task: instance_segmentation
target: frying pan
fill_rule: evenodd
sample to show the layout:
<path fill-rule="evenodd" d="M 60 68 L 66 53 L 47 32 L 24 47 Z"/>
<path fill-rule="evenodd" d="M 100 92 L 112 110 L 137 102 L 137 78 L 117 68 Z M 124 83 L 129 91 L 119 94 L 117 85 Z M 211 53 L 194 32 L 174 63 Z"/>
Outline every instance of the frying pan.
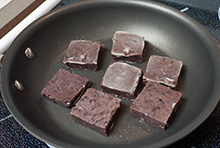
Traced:
<path fill-rule="evenodd" d="M 32 134 L 42 140 L 58 147 L 122 147 L 130 148 L 137 147 L 161 147 L 169 145 L 184 137 L 200 125 L 210 114 L 214 109 L 219 100 L 220 94 L 220 54 L 218 46 L 215 41 L 207 31 L 199 24 L 191 18 L 174 9 L 155 2 L 147 1 L 102 1 L 87 1 L 66 6 L 50 13 L 40 18 L 24 30 L 15 40 L 10 47 L 6 54 L 2 64 L 2 72 L 1 79 L 3 96 L 8 107 L 18 122 L 27 130 Z M 99 84 L 104 73 L 111 60 L 110 52 L 112 44 L 112 38 L 114 33 L 119 30 L 135 33 L 144 36 L 146 44 L 144 51 L 144 63 L 132 65 L 142 68 L 144 72 L 150 55 L 161 55 L 170 57 L 182 61 L 184 65 L 177 88 L 175 88 L 183 94 L 181 104 L 170 120 L 170 126 L 164 131 L 157 130 L 146 125 L 129 116 L 129 108 L 132 100 L 122 99 L 122 109 L 111 132 L 109 137 L 105 137 L 82 126 L 73 122 L 69 114 L 71 109 L 49 101 L 40 95 L 42 89 L 60 68 L 66 69 L 62 62 L 66 50 L 70 41 L 76 39 L 100 41 L 104 46 L 101 53 L 98 71 L 85 71 L 69 70 L 80 75 L 85 76 L 91 81 L 91 87 L 101 90 Z M 25 55 L 26 48 L 30 48 L 34 55 L 31 59 Z M 15 81 L 22 85 L 19 90 L 14 86 Z"/>

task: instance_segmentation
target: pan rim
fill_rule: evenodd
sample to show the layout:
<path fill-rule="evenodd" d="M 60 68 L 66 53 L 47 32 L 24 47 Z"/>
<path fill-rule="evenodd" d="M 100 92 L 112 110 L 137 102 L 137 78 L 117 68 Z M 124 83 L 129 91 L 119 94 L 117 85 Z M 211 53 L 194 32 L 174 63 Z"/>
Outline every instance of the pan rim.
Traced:
<path fill-rule="evenodd" d="M 10 68 L 5 63 L 11 62 L 9 57 L 14 56 L 13 50 L 12 50 L 19 41 L 20 37 L 21 38 L 33 28 L 39 25 L 43 22 L 48 21 L 48 18 L 53 19 L 56 15 L 60 15 L 60 13 L 64 13 L 64 12 L 74 8 L 78 9 L 82 9 L 79 7 L 84 7 L 93 4 L 93 5 L 97 4 L 110 3 L 110 1 L 102 1 L 98 0 L 100 1 L 86 2 L 80 2 L 76 4 L 73 4 L 65 6 L 57 10 L 51 12 L 45 15 L 33 23 L 20 34 L 12 44 L 9 48 L 9 50 L 6 54 L 5 58 L 3 62 L 2 69 L 1 81 L 2 85 L 2 95 L 4 99 L 6 105 L 12 114 L 19 123 L 20 124 L 29 132 L 41 140 L 46 142 L 52 145 L 58 146 L 56 142 L 55 143 L 53 142 L 58 140 L 53 138 L 54 137 L 50 137 L 47 139 L 43 138 L 39 135 L 47 134 L 42 131 L 35 129 L 35 132 L 33 132 L 28 128 L 33 125 L 32 124 L 26 121 L 21 120 L 23 119 L 22 115 L 18 115 L 14 116 L 14 113 L 18 111 L 17 109 L 12 107 L 12 102 L 10 102 L 11 95 L 7 92 L 8 87 L 7 80 L 9 79 L 7 75 L 7 70 L 8 72 Z M 206 120 L 213 111 L 217 105 L 219 101 L 220 98 L 215 97 L 216 99 L 212 101 L 208 110 L 199 116 L 197 118 L 201 119 L 199 121 L 195 119 L 194 122 L 192 122 L 182 130 L 174 135 L 170 136 L 168 142 L 160 142 L 164 144 L 162 145 L 155 145 L 158 146 L 166 146 L 171 144 L 181 139 L 193 131 Z M 164 11 L 168 11 L 179 16 L 184 19 L 190 20 L 190 21 L 194 23 L 192 24 L 198 26 L 198 30 L 203 30 L 202 32 L 207 35 L 209 40 L 210 40 L 210 46 L 214 47 L 213 48 L 209 50 L 216 50 L 218 46 L 214 39 L 212 37 L 204 27 L 202 27 L 199 23 L 192 19 L 188 16 L 184 14 L 182 14 L 173 8 L 156 2 L 142 1 L 133 1 L 128 3 L 135 4 L 142 6 L 143 4 L 146 6 L 154 6 L 158 9 L 160 9 Z M 122 1 L 117 1 L 115 0 L 114 3 L 126 3 L 128 2 Z M 215 90 L 216 91 L 212 94 L 215 95 L 220 96 L 220 93 Z M 220 80 L 219 75 L 217 75 L 216 75 L 216 79 Z M 220 70 L 218 68 L 216 72 L 218 74 L 219 74 Z M 215 88 L 219 87 L 219 85 L 215 83 Z M 220 56 L 219 49 L 218 51 L 218 55 L 215 56 Z M 215 60 L 216 63 L 220 63 L 220 61 Z M 175 140 L 173 140 L 173 137 L 175 137 Z M 63 141 L 59 141 L 60 144 Z M 38 134 L 35 133 L 38 132 Z M 46 135 L 49 136 L 51 135 Z"/>

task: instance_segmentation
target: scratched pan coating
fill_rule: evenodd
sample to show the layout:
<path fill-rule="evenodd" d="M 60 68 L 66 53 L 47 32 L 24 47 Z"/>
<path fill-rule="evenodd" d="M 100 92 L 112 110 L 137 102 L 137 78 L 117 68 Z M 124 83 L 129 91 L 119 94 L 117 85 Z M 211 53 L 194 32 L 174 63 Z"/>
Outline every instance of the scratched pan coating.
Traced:
<path fill-rule="evenodd" d="M 10 47 L 3 61 L 1 80 L 2 86 L 2 91 L 6 104 L 16 119 L 22 126 L 32 134 L 42 140 L 58 147 L 104 147 L 108 148 L 113 147 L 127 148 L 140 147 L 161 147 L 169 145 L 184 137 L 200 125 L 210 114 L 218 103 L 220 94 L 219 90 L 220 72 L 220 55 L 218 47 L 214 40 L 204 28 L 191 18 L 172 8 L 154 2 L 144 1 L 86 1 L 80 3 L 69 5 L 45 15 L 36 21 L 23 31 L 16 39 Z M 72 122 L 71 116 L 69 115 L 70 109 L 49 101 L 40 95 L 41 90 L 60 68 L 66 69 L 62 62 L 66 50 L 70 41 L 76 39 L 100 41 L 104 46 L 101 51 L 99 66 L 98 71 L 83 71 L 69 70 L 86 77 L 92 82 L 91 87 L 101 90 L 99 84 L 104 73 L 111 60 L 110 52 L 112 44 L 112 37 L 117 30 L 135 33 L 144 36 L 146 44 L 144 50 L 144 59 L 143 63 L 134 65 L 145 70 L 149 56 L 154 54 L 168 56 L 182 61 L 184 65 L 177 88 L 183 94 L 181 104 L 171 119 L 169 128 L 163 132 L 150 127 L 129 116 L 129 107 L 131 104 L 131 100 L 122 99 L 122 108 L 113 129 L 108 137 L 103 136 L 80 125 Z M 34 54 L 33 58 L 29 59 L 25 56 L 24 52 L 27 47 L 30 47 Z M 14 86 L 15 79 L 23 84 L 23 91 L 18 91 Z"/>

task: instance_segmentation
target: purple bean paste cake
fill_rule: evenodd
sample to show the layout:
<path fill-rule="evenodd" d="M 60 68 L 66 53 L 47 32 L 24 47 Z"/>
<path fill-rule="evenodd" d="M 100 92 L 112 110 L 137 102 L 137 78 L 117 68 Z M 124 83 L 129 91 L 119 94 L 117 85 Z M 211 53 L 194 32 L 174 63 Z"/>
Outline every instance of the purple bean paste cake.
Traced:
<path fill-rule="evenodd" d="M 71 72 L 67 71 L 63 69 L 60 69 L 48 83 L 43 89 L 41 92 L 41 95 L 44 96 L 50 100 L 51 100 L 66 107 L 71 107 L 75 104 L 74 103 L 78 98 L 85 90 L 86 88 L 89 84 L 89 80 L 85 77 L 80 76 Z"/>
<path fill-rule="evenodd" d="M 146 70 L 143 76 L 143 82 L 145 83 L 148 81 L 156 82 L 159 83 L 164 84 L 171 87 L 175 88 L 177 84 L 181 70 L 183 65 L 182 61 L 177 60 L 162 56 L 160 56 L 152 55 L 149 59 Z"/>
<path fill-rule="evenodd" d="M 117 31 L 114 36 L 112 40 L 113 40 L 113 45 L 111 51 L 112 56 L 113 60 L 125 61 L 132 62 L 139 62 L 141 63 L 143 59 L 143 51 L 145 43 L 144 41 L 144 37 L 143 37 L 139 35 L 122 31 Z"/>
<path fill-rule="evenodd" d="M 105 73 L 101 82 L 101 87 L 102 91 L 113 94 L 119 96 L 125 97 L 129 99 L 134 99 L 136 96 L 137 89 L 142 75 L 142 71 L 141 69 L 123 62 L 115 62 L 110 64 Z"/>
<path fill-rule="evenodd" d="M 148 82 L 144 88 L 134 101 L 131 106 L 130 108 L 130 112 L 131 116 L 138 119 L 143 122 L 147 123 L 148 125 L 161 130 L 165 130 L 166 127 L 168 123 L 169 118 L 170 118 L 172 113 L 176 110 L 176 107 L 181 98 L 182 94 L 179 92 L 174 90 L 169 87 L 153 82 Z"/>
<path fill-rule="evenodd" d="M 70 113 L 74 122 L 78 123 L 85 127 L 89 128 L 103 135 L 108 136 L 110 131 L 114 124 L 117 114 L 119 113 L 121 100 L 112 96 L 99 91 L 92 88 L 89 88 L 81 98 L 72 109 Z"/>
<path fill-rule="evenodd" d="M 67 66 L 65 67 L 70 68 L 78 70 L 97 70 L 98 66 L 98 62 L 99 54 L 100 50 L 103 45 L 99 42 L 94 41 L 82 40 L 72 40 L 69 45 L 64 58 L 63 63 Z"/>

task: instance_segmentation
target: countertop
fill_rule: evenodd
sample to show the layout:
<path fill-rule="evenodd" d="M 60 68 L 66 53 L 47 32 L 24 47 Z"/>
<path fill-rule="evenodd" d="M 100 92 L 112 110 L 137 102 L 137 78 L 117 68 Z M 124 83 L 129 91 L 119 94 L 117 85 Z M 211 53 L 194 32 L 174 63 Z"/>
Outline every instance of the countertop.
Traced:
<path fill-rule="evenodd" d="M 197 0 L 153 0 L 170 6 L 171 6 L 179 10 L 186 8 L 189 10 L 183 12 L 196 20 L 206 28 L 216 40 L 220 45 L 220 22 L 218 18 L 217 12 L 220 5 L 220 0 L 201 0 L 203 1 Z M 0 147 L 5 148 L 23 148 L 29 147 L 48 148 L 49 146 L 45 143 L 39 140 L 33 136 L 24 129 L 19 124 L 14 118 L 5 105 L 0 91 Z M 216 148 L 220 147 L 220 102 L 215 109 L 205 122 L 194 131 L 181 140 L 168 147 L 170 148 Z M 62 0 L 62 2 L 57 5 L 54 9 L 57 9 L 66 5 L 80 1 L 81 0 Z"/>

